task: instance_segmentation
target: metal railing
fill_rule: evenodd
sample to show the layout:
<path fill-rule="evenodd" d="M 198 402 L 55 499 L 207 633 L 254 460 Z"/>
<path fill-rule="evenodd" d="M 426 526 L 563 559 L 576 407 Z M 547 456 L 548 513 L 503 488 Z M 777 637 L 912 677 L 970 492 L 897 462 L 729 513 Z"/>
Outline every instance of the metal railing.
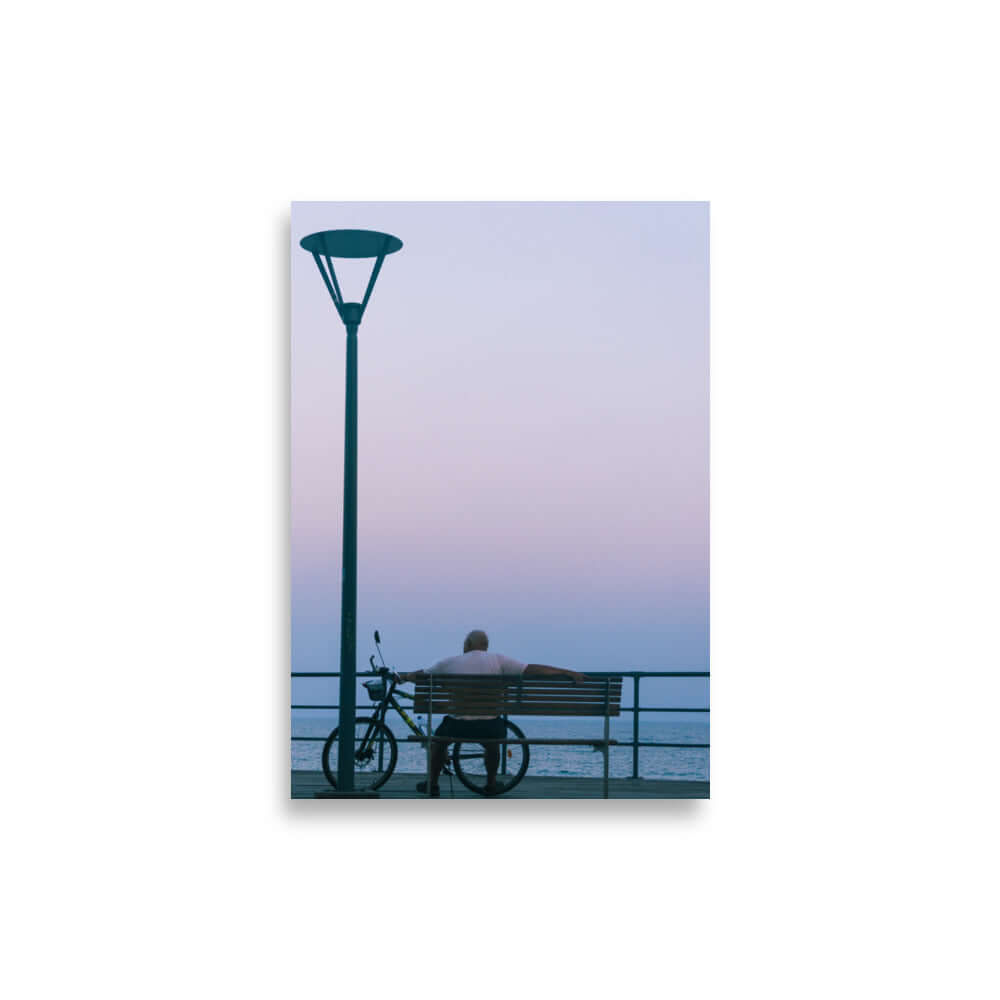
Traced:
<path fill-rule="evenodd" d="M 639 778 L 639 747 L 660 748 L 710 749 L 710 743 L 684 743 L 639 741 L 639 713 L 696 713 L 709 714 L 709 707 L 684 707 L 642 706 L 640 702 L 640 681 L 646 678 L 710 678 L 710 671 L 595 671 L 586 673 L 588 677 L 620 676 L 633 678 L 633 704 L 629 706 L 621 705 L 621 713 L 631 712 L 633 716 L 632 741 L 618 741 L 618 747 L 632 747 L 632 778 Z M 291 678 L 332 678 L 340 676 L 340 672 L 300 672 L 292 671 Z M 291 710 L 339 710 L 339 705 L 327 704 L 293 704 Z M 293 742 L 325 742 L 326 737 L 294 736 L 290 737 Z M 357 678 L 379 676 L 374 671 L 357 672 Z"/>

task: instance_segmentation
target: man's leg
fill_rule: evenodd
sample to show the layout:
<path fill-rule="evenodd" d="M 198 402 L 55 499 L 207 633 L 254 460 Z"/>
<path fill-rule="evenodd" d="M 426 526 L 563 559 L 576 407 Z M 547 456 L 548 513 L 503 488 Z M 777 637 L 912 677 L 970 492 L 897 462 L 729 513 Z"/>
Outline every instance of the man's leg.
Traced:
<path fill-rule="evenodd" d="M 501 748 L 499 743 L 483 744 L 484 750 L 484 761 L 487 774 L 486 788 L 487 792 L 495 792 L 497 787 L 496 779 L 501 757 Z M 502 719 L 498 719 L 489 725 L 489 736 L 501 740 L 506 734 L 506 727 Z"/>
<path fill-rule="evenodd" d="M 442 741 L 433 741 L 431 749 L 431 759 L 430 766 L 432 787 L 437 787 L 440 774 L 446 762 L 448 748 L 449 744 Z"/>
<path fill-rule="evenodd" d="M 488 791 L 496 790 L 496 778 L 499 767 L 501 753 L 499 744 L 493 743 L 488 744 L 484 744 L 484 754 L 487 777 L 486 787 Z"/>

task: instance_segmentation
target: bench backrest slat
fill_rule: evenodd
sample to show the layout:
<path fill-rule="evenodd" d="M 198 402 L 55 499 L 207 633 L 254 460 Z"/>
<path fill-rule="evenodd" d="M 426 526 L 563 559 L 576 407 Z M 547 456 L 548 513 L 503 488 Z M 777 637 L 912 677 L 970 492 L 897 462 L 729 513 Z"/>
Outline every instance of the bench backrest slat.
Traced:
<path fill-rule="evenodd" d="M 420 713 L 471 715 L 543 715 L 620 716 L 622 677 L 592 678 L 578 684 L 553 677 L 502 677 L 487 675 L 442 675 L 433 676 L 433 700 L 431 696 L 431 677 L 419 678 L 416 682 L 414 709 Z"/>

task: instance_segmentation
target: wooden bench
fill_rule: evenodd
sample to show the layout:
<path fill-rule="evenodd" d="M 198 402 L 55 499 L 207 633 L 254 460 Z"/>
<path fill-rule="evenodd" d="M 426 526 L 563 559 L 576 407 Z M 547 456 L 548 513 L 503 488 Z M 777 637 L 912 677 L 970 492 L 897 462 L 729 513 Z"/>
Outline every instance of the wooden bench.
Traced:
<path fill-rule="evenodd" d="M 486 675 L 429 674 L 416 680 L 414 711 L 428 716 L 428 732 L 433 733 L 435 715 L 500 717 L 515 716 L 575 716 L 604 717 L 603 738 L 541 738 L 478 740 L 467 740 L 459 742 L 573 746 L 589 746 L 602 751 L 604 759 L 603 794 L 606 799 L 609 793 L 609 747 L 618 743 L 609 736 L 609 718 L 621 715 L 622 676 L 592 677 L 579 683 L 559 676 L 522 677 Z M 439 738 L 431 737 L 441 742 L 454 742 Z"/>

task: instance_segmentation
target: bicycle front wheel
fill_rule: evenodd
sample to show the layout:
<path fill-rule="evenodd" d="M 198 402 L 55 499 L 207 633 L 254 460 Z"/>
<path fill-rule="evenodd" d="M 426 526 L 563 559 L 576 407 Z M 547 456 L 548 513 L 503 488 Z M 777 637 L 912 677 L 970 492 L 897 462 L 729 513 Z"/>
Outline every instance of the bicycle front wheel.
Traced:
<path fill-rule="evenodd" d="M 355 728 L 353 761 L 354 789 L 360 791 L 377 789 L 387 781 L 395 768 L 398 752 L 396 738 L 386 725 L 371 718 L 356 719 Z M 322 763 L 323 771 L 329 783 L 336 789 L 340 750 L 338 726 L 328 737 L 322 750 Z"/>
<path fill-rule="evenodd" d="M 487 795 L 487 774 L 485 764 L 485 746 L 472 742 L 456 742 L 453 749 L 452 759 L 456 774 L 466 787 L 480 795 Z M 497 786 L 496 795 L 511 790 L 523 777 L 529 765 L 529 748 L 527 744 L 505 744 L 500 744 L 500 765 L 496 780 Z M 524 734 L 515 724 L 506 720 L 506 735 L 513 739 L 524 739 Z"/>

